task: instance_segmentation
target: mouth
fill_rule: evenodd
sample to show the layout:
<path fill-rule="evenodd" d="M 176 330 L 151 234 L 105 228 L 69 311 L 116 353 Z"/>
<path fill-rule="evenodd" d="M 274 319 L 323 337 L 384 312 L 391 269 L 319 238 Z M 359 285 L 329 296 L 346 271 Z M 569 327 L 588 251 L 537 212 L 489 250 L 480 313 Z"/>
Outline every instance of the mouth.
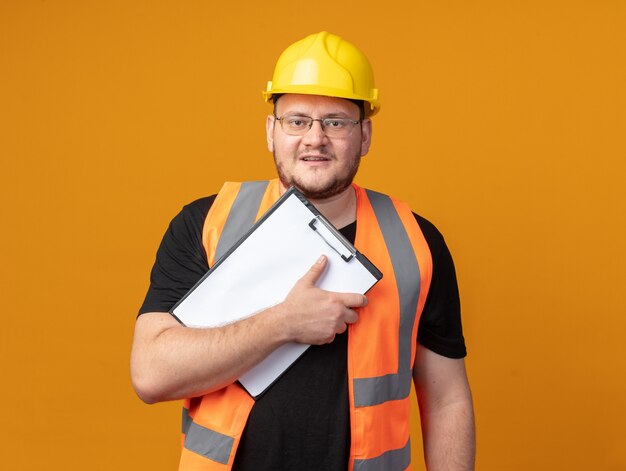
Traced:
<path fill-rule="evenodd" d="M 299 159 L 306 162 L 322 162 L 328 161 L 332 160 L 328 157 L 320 155 L 307 155 L 299 157 L 301 158 Z"/>

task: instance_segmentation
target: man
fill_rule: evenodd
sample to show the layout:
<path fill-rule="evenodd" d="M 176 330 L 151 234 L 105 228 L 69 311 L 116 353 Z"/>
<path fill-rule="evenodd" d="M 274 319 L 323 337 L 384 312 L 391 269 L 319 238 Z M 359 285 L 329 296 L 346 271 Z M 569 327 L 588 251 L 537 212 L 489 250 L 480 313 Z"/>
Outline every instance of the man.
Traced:
<path fill-rule="evenodd" d="M 371 117 L 380 109 L 369 62 L 357 48 L 336 36 L 323 32 L 294 43 L 281 56 L 264 97 L 274 103 L 274 113 L 266 119 L 267 146 L 273 154 L 279 179 L 260 185 L 256 183 L 226 184 L 219 194 L 191 203 L 173 220 L 159 248 L 149 290 L 137 320 L 131 362 L 132 381 L 139 396 L 148 403 L 185 398 L 183 417 L 184 444 L 179 469 L 224 470 L 404 470 L 410 466 L 409 393 L 413 380 L 420 404 L 426 462 L 429 470 L 473 470 L 474 434 L 472 402 L 463 362 L 465 347 L 461 328 L 458 295 L 453 263 L 442 236 L 429 222 L 411 212 L 405 204 L 352 184 L 362 156 L 368 154 L 372 133 Z M 326 292 L 314 286 L 329 262 L 323 257 L 296 283 L 284 302 L 247 319 L 220 328 L 194 329 L 181 326 L 167 311 L 190 289 L 215 261 L 217 243 L 232 214 L 249 204 L 259 216 L 291 185 L 296 187 L 385 274 L 383 278 L 368 294 Z M 300 342 L 312 345 L 298 361 L 255 402 L 235 380 L 285 342 Z"/>

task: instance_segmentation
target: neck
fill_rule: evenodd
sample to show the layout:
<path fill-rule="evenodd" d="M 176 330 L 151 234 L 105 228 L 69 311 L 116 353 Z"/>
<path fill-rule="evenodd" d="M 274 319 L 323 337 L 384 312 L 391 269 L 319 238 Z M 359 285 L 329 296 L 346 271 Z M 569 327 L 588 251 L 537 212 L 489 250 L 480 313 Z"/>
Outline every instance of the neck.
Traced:
<path fill-rule="evenodd" d="M 351 185 L 340 193 L 331 197 L 323 199 L 308 199 L 323 216 L 327 219 L 337 228 L 342 228 L 356 220 L 356 193 Z M 281 194 L 286 191 L 281 182 Z"/>
<path fill-rule="evenodd" d="M 356 196 L 353 188 L 350 186 L 340 194 L 321 200 L 311 200 L 315 207 L 337 228 L 341 228 L 355 221 L 356 217 Z"/>

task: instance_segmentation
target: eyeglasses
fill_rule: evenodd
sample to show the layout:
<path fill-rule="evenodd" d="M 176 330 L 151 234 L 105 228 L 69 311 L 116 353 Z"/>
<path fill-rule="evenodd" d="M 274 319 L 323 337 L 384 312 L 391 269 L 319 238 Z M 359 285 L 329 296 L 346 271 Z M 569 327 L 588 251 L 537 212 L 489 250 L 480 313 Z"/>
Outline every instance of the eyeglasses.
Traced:
<path fill-rule="evenodd" d="M 275 116 L 275 119 L 280 122 L 282 130 L 288 135 L 297 136 L 304 136 L 310 129 L 315 121 L 319 121 L 323 132 L 329 137 L 345 138 L 351 134 L 355 126 L 362 122 L 359 120 L 353 120 L 346 118 L 329 118 L 315 119 L 308 116 L 290 115 L 279 117 Z"/>

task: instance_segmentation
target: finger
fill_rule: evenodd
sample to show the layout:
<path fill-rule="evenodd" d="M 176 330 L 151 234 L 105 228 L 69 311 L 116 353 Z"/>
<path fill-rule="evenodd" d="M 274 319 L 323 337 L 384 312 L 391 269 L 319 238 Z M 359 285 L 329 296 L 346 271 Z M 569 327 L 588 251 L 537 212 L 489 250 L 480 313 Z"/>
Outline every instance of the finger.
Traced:
<path fill-rule="evenodd" d="M 368 302 L 367 298 L 363 295 L 356 293 L 342 293 L 341 296 L 341 300 L 344 305 L 349 308 L 362 307 L 367 306 Z"/>
<path fill-rule="evenodd" d="M 315 284 L 322 274 L 327 264 L 327 257 L 323 254 L 300 280 L 302 282 L 309 285 L 314 286 Z"/>
<path fill-rule="evenodd" d="M 355 311 L 351 309 L 347 309 L 347 311 L 343 319 L 346 325 L 348 324 L 352 324 L 358 321 L 359 317 L 358 313 Z"/>

